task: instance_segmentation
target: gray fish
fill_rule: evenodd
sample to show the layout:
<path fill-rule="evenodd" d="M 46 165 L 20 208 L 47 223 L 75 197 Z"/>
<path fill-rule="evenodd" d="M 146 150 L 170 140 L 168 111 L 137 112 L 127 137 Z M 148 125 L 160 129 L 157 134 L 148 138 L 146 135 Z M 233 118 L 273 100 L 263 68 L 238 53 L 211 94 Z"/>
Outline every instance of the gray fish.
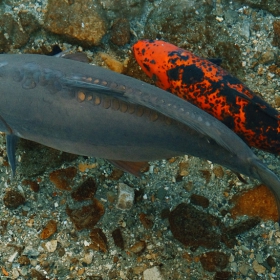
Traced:
<path fill-rule="evenodd" d="M 187 154 L 207 159 L 224 166 L 234 171 L 259 180 L 269 187 L 275 195 L 280 210 L 280 182 L 276 175 L 271 171 L 258 159 L 247 145 L 233 132 L 218 120 L 191 104 L 165 91 L 143 82 L 99 67 L 67 59 L 35 55 L 12 55 L 0 54 L 0 131 L 7 133 L 7 153 L 13 171 L 15 171 L 15 138 L 20 137 L 40 143 L 63 151 L 81 155 L 99 157 L 115 161 L 132 172 L 125 162 L 136 162 L 149 161 Z"/>

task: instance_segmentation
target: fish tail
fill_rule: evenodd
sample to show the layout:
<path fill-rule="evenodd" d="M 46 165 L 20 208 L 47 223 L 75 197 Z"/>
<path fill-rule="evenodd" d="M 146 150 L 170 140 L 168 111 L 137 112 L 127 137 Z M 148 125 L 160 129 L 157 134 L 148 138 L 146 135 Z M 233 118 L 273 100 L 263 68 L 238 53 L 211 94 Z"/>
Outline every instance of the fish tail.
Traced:
<path fill-rule="evenodd" d="M 260 161 L 257 159 L 252 159 L 254 160 L 249 160 L 250 164 L 252 164 L 251 170 L 254 174 L 254 177 L 258 179 L 270 189 L 274 195 L 276 201 L 278 212 L 278 223 L 280 220 L 280 181 L 276 175 L 270 170 Z"/>

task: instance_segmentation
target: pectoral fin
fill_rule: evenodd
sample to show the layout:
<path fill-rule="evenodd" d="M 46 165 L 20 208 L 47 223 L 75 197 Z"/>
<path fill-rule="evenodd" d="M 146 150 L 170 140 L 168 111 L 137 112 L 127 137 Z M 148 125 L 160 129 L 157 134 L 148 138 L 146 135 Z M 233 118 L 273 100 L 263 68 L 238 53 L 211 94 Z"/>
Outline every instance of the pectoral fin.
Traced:
<path fill-rule="evenodd" d="M 16 159 L 15 157 L 16 145 L 18 138 L 16 135 L 12 134 L 6 134 L 6 149 L 9 163 L 12 170 L 12 176 L 14 176 L 16 171 Z"/>
<path fill-rule="evenodd" d="M 125 161 L 113 160 L 109 160 L 110 164 L 111 163 L 118 168 L 134 175 L 138 177 L 140 177 L 143 172 L 149 166 L 148 162 L 133 162 Z"/>

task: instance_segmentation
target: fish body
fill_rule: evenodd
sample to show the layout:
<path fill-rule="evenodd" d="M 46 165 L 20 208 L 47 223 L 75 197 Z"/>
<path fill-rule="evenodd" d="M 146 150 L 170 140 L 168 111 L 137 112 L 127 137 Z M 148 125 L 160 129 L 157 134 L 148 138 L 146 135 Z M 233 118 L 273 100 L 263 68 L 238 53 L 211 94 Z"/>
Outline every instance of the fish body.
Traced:
<path fill-rule="evenodd" d="M 164 41 L 140 40 L 133 47 L 134 54 L 137 61 L 143 70 L 149 77 L 153 78 L 157 86 L 174 94 L 190 102 L 213 116 L 222 122 L 240 136 L 249 146 L 254 147 L 276 154 L 280 154 L 280 115 L 278 111 L 273 108 L 262 99 L 252 92 L 249 88 L 218 65 L 210 61 Z"/>
<path fill-rule="evenodd" d="M 162 159 L 173 156 L 187 154 L 207 159 L 227 167 L 235 171 L 260 180 L 269 187 L 280 202 L 280 182 L 276 175 L 267 168 L 254 154 L 251 150 L 238 136 L 219 121 L 205 112 L 180 98 L 158 88 L 135 79 L 92 65 L 66 59 L 36 55 L 8 55 L 0 54 L 0 131 L 7 133 L 8 154 L 9 158 L 13 158 L 14 148 L 14 137 L 20 137 L 40 143 L 50 147 L 75 154 L 105 158 L 110 160 L 131 161 L 135 162 Z"/>

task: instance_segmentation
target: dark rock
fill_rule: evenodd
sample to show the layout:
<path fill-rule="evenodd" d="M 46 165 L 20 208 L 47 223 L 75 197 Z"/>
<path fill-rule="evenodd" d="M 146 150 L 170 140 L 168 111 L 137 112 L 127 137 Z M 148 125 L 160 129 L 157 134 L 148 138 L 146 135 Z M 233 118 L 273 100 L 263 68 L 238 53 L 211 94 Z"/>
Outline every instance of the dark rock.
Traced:
<path fill-rule="evenodd" d="M 73 43 L 78 42 L 81 44 L 88 46 L 97 45 L 101 42 L 100 41 L 107 31 L 107 21 L 103 10 L 97 1 L 90 0 L 78 1 L 74 1 L 71 3 L 64 1 L 48 0 L 47 12 L 45 16 L 45 23 L 44 27 L 49 31 L 56 34 L 63 36 Z"/>
<path fill-rule="evenodd" d="M 221 240 L 230 248 L 231 248 L 236 244 L 237 240 L 236 241 L 236 236 L 248 231 L 260 223 L 260 219 L 258 218 L 251 218 L 243 222 L 241 222 L 229 228 L 227 228 L 223 229 L 222 233 L 222 237 Z"/>
<path fill-rule="evenodd" d="M 124 242 L 121 230 L 119 228 L 115 229 L 112 233 L 112 235 L 115 245 L 121 249 L 124 250 Z"/>
<path fill-rule="evenodd" d="M 192 194 L 190 198 L 190 202 L 193 204 L 200 206 L 204 208 L 207 208 L 209 205 L 209 199 L 203 196 L 195 194 Z"/>
<path fill-rule="evenodd" d="M 96 187 L 95 180 L 91 177 L 90 177 L 85 181 L 75 190 L 71 193 L 72 198 L 77 201 L 82 201 L 86 200 L 91 199 L 93 198 L 97 190 L 97 185 Z"/>
<path fill-rule="evenodd" d="M 4 205 L 8 208 L 13 209 L 17 208 L 18 207 L 23 204 L 24 204 L 25 200 L 24 196 L 20 193 L 14 190 L 7 190 L 3 198 Z"/>
<path fill-rule="evenodd" d="M 83 208 L 73 210 L 71 209 L 67 206 L 66 211 L 67 215 L 71 218 L 70 219 L 74 224 L 77 229 L 77 230 L 88 229 L 92 229 L 100 219 L 103 215 L 105 211 L 104 208 L 103 204 L 96 199 L 93 199 L 93 204 L 86 206 L 81 207 Z"/>
<path fill-rule="evenodd" d="M 210 272 L 220 271 L 226 268 L 228 264 L 229 260 L 229 256 L 221 252 L 208 252 L 200 256 L 200 261 L 204 269 Z"/>
<path fill-rule="evenodd" d="M 214 227 L 220 223 L 219 219 L 211 215 L 198 210 L 191 205 L 185 203 L 181 203 L 170 213 L 169 218 L 170 228 L 172 232 L 174 237 L 186 246 L 192 246 L 196 247 L 201 246 L 208 248 L 219 248 L 220 239 L 220 235 L 216 231 Z"/>
<path fill-rule="evenodd" d="M 130 42 L 130 25 L 129 21 L 125 18 L 119 18 L 113 23 L 111 33 L 111 37 L 110 39 L 112 43 L 118 46 L 122 46 Z"/>

